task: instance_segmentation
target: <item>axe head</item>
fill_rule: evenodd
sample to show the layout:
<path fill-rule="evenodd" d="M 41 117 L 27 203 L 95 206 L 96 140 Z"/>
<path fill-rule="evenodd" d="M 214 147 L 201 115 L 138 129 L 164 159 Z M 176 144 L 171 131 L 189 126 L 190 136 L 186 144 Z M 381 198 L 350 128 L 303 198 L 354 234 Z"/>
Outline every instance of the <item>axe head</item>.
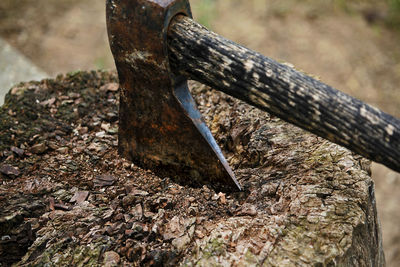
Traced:
<path fill-rule="evenodd" d="M 200 114 L 188 89 L 186 77 L 175 76 L 170 69 L 166 42 L 168 26 L 171 20 L 175 15 L 180 14 L 191 16 L 190 6 L 188 0 L 107 0 L 107 25 L 110 45 L 115 61 L 118 73 L 120 85 L 119 138 L 118 146 L 120 155 L 131 160 L 141 166 L 151 169 L 159 174 L 171 176 L 186 184 L 197 185 L 208 184 L 218 190 L 229 191 L 241 189 L 232 171 Z"/>

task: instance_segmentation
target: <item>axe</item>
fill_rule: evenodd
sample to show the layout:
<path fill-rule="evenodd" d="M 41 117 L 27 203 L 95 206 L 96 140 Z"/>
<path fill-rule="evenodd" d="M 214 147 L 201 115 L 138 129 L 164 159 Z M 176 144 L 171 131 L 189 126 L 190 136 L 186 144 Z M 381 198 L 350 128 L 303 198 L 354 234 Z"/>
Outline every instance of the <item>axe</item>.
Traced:
<path fill-rule="evenodd" d="M 117 68 L 120 85 L 119 154 L 142 166 L 152 169 L 157 173 L 174 177 L 194 185 L 211 184 L 215 189 L 227 191 L 240 190 L 240 186 L 216 142 L 201 116 L 187 86 L 187 79 L 193 79 L 241 100 L 328 140 L 343 146 L 369 159 L 383 164 L 396 171 L 400 172 L 400 121 L 392 116 L 289 67 L 226 39 L 208 30 L 191 19 L 191 12 L 188 0 L 107 0 L 107 25 L 110 44 Z"/>

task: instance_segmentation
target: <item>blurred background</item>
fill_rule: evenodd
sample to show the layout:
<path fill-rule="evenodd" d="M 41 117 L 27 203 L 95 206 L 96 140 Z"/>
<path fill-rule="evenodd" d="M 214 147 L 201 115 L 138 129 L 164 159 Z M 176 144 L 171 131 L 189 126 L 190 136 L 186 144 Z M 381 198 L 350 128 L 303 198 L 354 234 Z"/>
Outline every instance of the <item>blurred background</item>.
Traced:
<path fill-rule="evenodd" d="M 194 17 L 197 21 L 224 36 L 261 53 L 282 62 L 288 62 L 305 72 L 319 77 L 322 81 L 380 108 L 400 118 L 400 0 L 220 0 L 191 0 Z M 93 0 L 0 0 L 0 52 L 8 45 L 26 59 L 25 67 L 30 63 L 40 76 L 52 77 L 60 73 L 65 73 L 77 70 L 102 69 L 114 69 L 114 64 L 109 49 L 105 23 L 105 1 Z M 376 187 L 377 205 L 383 231 L 384 247 L 388 266 L 400 266 L 400 175 L 374 163 L 372 172 Z M 0 53 L 0 77 L 7 67 L 16 66 L 15 60 L 11 57 L 11 62 L 6 62 L 6 56 Z M 17 73 L 23 73 L 22 68 Z"/>

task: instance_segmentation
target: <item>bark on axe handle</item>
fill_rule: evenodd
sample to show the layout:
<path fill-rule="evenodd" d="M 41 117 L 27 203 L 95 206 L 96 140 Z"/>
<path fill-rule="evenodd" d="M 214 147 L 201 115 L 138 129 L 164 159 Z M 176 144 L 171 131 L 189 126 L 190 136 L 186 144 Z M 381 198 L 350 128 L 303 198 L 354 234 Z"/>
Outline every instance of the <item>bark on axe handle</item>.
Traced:
<path fill-rule="evenodd" d="M 170 25 L 168 35 L 168 44 L 170 64 L 175 72 L 203 83 L 277 116 L 286 121 L 296 125 L 315 134 L 345 147 L 365 157 L 382 164 L 400 173 L 400 121 L 388 114 L 287 66 L 241 46 L 218 35 L 208 30 L 187 17 L 177 16 Z"/>

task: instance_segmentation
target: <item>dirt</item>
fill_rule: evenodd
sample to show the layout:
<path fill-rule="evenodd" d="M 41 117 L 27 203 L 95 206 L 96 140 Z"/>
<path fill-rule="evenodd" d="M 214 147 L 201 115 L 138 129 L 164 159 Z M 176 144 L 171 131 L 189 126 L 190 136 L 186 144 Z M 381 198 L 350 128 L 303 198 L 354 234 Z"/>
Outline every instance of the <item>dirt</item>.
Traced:
<path fill-rule="evenodd" d="M 293 63 L 296 67 L 319 77 L 323 81 L 377 106 L 399 117 L 400 113 L 400 95 L 397 88 L 400 81 L 400 57 L 398 33 L 390 31 L 380 24 L 380 19 L 386 13 L 384 4 L 369 4 L 357 5 L 344 9 L 332 2 L 290 1 L 201 1 L 192 1 L 195 17 L 208 24 L 217 32 L 275 59 Z M 33 2 L 28 0 L 6 0 L 0 2 L 0 35 L 20 50 L 50 74 L 64 73 L 78 69 L 113 68 L 113 62 L 109 52 L 104 21 L 104 2 L 94 0 L 83 1 L 65 0 L 41 0 Z M 373 165 L 373 176 L 376 183 L 378 212 L 382 223 L 384 238 L 384 244 L 388 266 L 397 266 L 400 262 L 399 254 L 400 248 L 400 226 L 399 222 L 400 208 L 397 204 L 400 200 L 400 175 L 380 166 Z M 368 17 L 372 6 L 372 17 L 377 18 L 372 24 Z M 206 5 L 214 6 L 214 11 L 210 12 Z"/>
<path fill-rule="evenodd" d="M 52 76 L 79 69 L 87 69 L 109 68 L 114 65 L 109 51 L 108 39 L 105 27 L 105 10 L 104 3 L 96 0 L 83 1 L 71 0 L 40 0 L 33 3 L 28 0 L 6 0 L 0 2 L 0 35 L 29 58 L 36 64 Z"/>

